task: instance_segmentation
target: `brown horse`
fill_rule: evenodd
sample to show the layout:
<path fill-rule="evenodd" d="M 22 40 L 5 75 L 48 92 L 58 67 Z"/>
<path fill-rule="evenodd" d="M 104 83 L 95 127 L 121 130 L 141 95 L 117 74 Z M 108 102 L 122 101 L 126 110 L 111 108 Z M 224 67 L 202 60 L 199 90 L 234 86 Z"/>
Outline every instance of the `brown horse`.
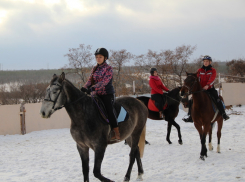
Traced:
<path fill-rule="evenodd" d="M 213 109 L 212 102 L 208 94 L 202 88 L 196 73 L 187 73 L 187 77 L 184 81 L 184 85 L 181 90 L 181 97 L 189 91 L 189 95 L 192 94 L 193 102 L 191 113 L 194 124 L 199 133 L 201 141 L 202 149 L 201 147 L 200 159 L 205 160 L 204 157 L 205 155 L 207 158 L 206 137 L 207 133 L 209 133 L 209 150 L 213 150 L 213 147 L 211 142 L 212 138 L 212 127 L 215 121 L 217 121 L 218 125 L 218 129 L 217 134 L 218 141 L 217 152 L 220 153 L 220 145 L 221 131 L 223 123 L 223 119 L 220 113 L 216 114 Z"/>

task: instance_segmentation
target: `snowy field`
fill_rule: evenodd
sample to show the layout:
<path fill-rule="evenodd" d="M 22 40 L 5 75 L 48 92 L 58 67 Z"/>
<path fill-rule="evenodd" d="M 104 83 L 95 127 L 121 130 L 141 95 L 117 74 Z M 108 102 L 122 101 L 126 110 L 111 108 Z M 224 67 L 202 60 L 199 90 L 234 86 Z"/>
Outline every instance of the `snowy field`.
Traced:
<path fill-rule="evenodd" d="M 193 181 L 207 181 L 211 182 L 224 181 L 245 181 L 245 146 L 244 142 L 245 136 L 245 106 L 232 108 L 234 110 L 229 112 L 231 119 L 224 122 L 221 141 L 221 153 L 216 153 L 217 141 L 216 133 L 217 125 L 213 134 L 213 141 L 214 151 L 208 151 L 208 158 L 204 161 L 199 160 L 199 155 L 201 147 L 198 134 L 192 123 L 185 123 L 180 119 L 186 114 L 181 110 L 176 120 L 179 125 L 180 123 L 183 141 L 183 145 L 178 145 L 177 130 L 172 127 L 171 140 L 174 144 L 170 145 L 165 141 L 167 123 L 164 121 L 158 121 L 148 120 L 146 138 L 152 145 L 146 145 L 144 156 L 142 161 L 145 174 L 143 176 L 144 182 Z M 0 136 L 0 182 L 79 182 L 83 181 L 82 171 L 80 158 L 76 148 L 76 145 L 72 138 L 68 129 L 61 129 L 57 130 L 48 130 L 29 133 L 25 135 L 14 135 Z M 129 156 L 129 147 L 120 142 L 120 143 L 108 146 L 102 166 L 102 175 L 118 182 L 123 181 L 128 166 Z M 93 151 L 90 150 L 90 181 L 99 181 L 92 175 L 94 159 Z M 131 177 L 131 181 L 136 181 L 137 173 L 137 166 L 135 162 Z M 43 121 L 48 123 L 48 120 Z"/>

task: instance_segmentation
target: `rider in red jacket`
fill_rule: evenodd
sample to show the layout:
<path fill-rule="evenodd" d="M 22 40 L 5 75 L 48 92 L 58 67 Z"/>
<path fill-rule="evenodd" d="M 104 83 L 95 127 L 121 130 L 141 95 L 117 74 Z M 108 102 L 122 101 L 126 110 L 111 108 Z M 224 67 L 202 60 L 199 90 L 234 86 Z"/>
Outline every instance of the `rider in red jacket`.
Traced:
<path fill-rule="evenodd" d="M 154 100 L 155 100 L 155 104 L 156 106 L 159 110 L 159 115 L 162 120 L 164 118 L 163 109 L 165 101 L 166 101 L 163 90 L 165 91 L 169 91 L 169 89 L 165 86 L 164 85 L 161 80 L 158 76 L 157 69 L 155 68 L 151 68 L 150 72 L 151 74 L 149 82 L 149 84 L 151 88 L 151 99 Z"/>
<path fill-rule="evenodd" d="M 218 93 L 216 89 L 214 87 L 214 83 L 216 76 L 216 71 L 211 65 L 212 59 L 209 55 L 203 57 L 203 65 L 197 72 L 197 76 L 199 79 L 199 81 L 204 90 L 206 90 L 214 99 L 214 101 L 218 108 L 224 120 L 228 120 L 229 118 L 229 117 L 226 113 L 222 102 L 218 95 Z M 184 118 L 183 120 L 186 122 L 193 122 L 191 116 L 191 108 L 192 102 L 189 102 L 189 110 L 188 114 L 190 115 L 189 118 Z"/>

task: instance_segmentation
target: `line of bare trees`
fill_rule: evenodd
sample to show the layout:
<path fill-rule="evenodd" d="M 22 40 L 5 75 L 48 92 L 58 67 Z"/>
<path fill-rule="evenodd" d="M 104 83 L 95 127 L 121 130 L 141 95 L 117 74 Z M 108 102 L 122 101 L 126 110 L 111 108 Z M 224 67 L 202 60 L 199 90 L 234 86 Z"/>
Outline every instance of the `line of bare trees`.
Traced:
<path fill-rule="evenodd" d="M 117 96 L 122 95 L 127 95 L 132 93 L 132 82 L 135 81 L 136 83 L 136 92 L 145 93 L 150 91 L 148 84 L 149 71 L 151 67 L 156 67 L 159 71 L 159 75 L 164 82 L 167 87 L 172 88 L 182 84 L 182 79 L 183 74 L 186 70 L 190 57 L 196 49 L 196 46 L 186 45 L 181 46 L 177 47 L 173 50 L 163 50 L 158 52 L 150 50 L 145 54 L 140 55 L 136 56 L 124 49 L 120 50 L 110 50 L 109 53 L 110 54 L 108 62 L 113 68 L 114 74 L 114 78 L 113 83 Z M 92 67 L 91 61 L 95 59 L 91 50 L 92 46 L 88 45 L 81 44 L 78 48 L 69 49 L 69 53 L 65 55 L 69 59 L 69 64 L 65 65 L 64 69 L 70 73 L 78 74 L 81 78 L 81 86 L 85 83 Z M 131 68 L 125 64 L 131 62 Z"/>
<path fill-rule="evenodd" d="M 30 103 L 36 103 L 41 102 L 44 98 L 46 89 L 48 85 L 48 83 L 35 83 L 23 84 L 17 83 L 13 83 L 8 85 L 2 85 L 0 88 L 0 104 L 5 105 L 20 104 L 21 102 Z"/>
<path fill-rule="evenodd" d="M 119 50 L 110 50 L 108 63 L 112 66 L 114 75 L 113 84 L 116 92 L 116 96 L 132 94 L 132 84 L 135 80 L 136 93 L 142 94 L 143 93 L 149 93 L 150 90 L 148 82 L 149 78 L 149 71 L 151 67 L 157 67 L 159 75 L 166 86 L 170 89 L 174 88 L 178 86 L 182 86 L 184 76 L 186 71 L 194 73 L 202 66 L 202 56 L 190 62 L 190 57 L 196 49 L 196 46 L 186 45 L 181 45 L 172 50 L 171 49 L 158 51 L 148 50 L 147 54 L 134 55 L 125 49 Z M 91 45 L 80 44 L 78 48 L 73 48 L 69 49 L 69 53 L 63 55 L 68 58 L 68 64 L 63 67 L 60 71 L 65 71 L 69 79 L 80 89 L 87 81 L 91 71 L 92 67 L 96 65 L 96 63 Z M 27 103 L 34 103 L 42 101 L 44 97 L 45 90 L 48 85 L 46 79 L 43 83 L 13 84 L 7 89 L 4 85 L 0 86 L 0 104 L 17 104 L 23 101 Z M 238 77 L 227 77 L 227 82 L 245 82 L 245 78 L 243 78 L 245 74 L 245 59 L 233 59 L 225 64 L 228 68 L 227 72 L 229 75 L 240 76 Z M 219 63 L 213 60 L 212 64 L 214 68 L 219 68 Z M 127 63 L 131 64 L 126 65 Z"/>

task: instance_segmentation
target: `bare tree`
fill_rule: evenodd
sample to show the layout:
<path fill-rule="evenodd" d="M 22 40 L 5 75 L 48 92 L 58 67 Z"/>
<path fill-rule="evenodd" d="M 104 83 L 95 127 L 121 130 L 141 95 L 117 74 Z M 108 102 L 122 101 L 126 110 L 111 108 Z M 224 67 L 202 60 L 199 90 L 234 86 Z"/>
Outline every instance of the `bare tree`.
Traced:
<path fill-rule="evenodd" d="M 81 80 L 82 80 L 82 84 L 85 84 L 87 80 L 87 78 L 91 69 L 92 63 L 91 63 L 94 58 L 92 52 L 91 54 L 91 50 L 92 46 L 90 45 L 85 46 L 84 44 L 80 44 L 79 47 L 80 48 L 73 48 L 69 49 L 69 53 L 64 55 L 66 57 L 68 57 L 69 63 L 70 64 L 66 65 L 65 66 L 63 69 L 69 70 L 70 73 L 74 73 L 80 76 Z"/>
<path fill-rule="evenodd" d="M 176 80 L 181 87 L 182 85 L 182 77 L 183 73 L 187 70 L 188 62 L 190 57 L 196 48 L 196 46 L 186 45 L 181 45 L 183 46 L 176 47 L 175 50 L 167 50 L 163 52 L 166 61 L 170 66 L 171 72 L 175 75 L 177 76 Z"/>
<path fill-rule="evenodd" d="M 113 73 L 114 79 L 114 83 L 115 91 L 117 95 L 120 95 L 119 90 L 120 86 L 122 85 L 121 80 L 121 76 L 122 68 L 125 64 L 126 63 L 130 61 L 133 57 L 133 56 L 130 52 L 126 52 L 128 51 L 124 49 L 118 51 L 110 50 L 110 56 L 109 61 L 110 65 L 114 68 L 114 75 Z"/>
<path fill-rule="evenodd" d="M 245 75 L 245 59 L 240 58 L 238 59 L 234 59 L 228 62 L 227 62 L 226 66 L 227 65 L 229 69 L 228 72 L 230 75 L 234 75 L 234 77 L 228 77 L 227 80 L 229 82 L 240 82 L 244 83 L 245 82 L 245 78 L 238 78 L 240 77 L 244 77 Z"/>

